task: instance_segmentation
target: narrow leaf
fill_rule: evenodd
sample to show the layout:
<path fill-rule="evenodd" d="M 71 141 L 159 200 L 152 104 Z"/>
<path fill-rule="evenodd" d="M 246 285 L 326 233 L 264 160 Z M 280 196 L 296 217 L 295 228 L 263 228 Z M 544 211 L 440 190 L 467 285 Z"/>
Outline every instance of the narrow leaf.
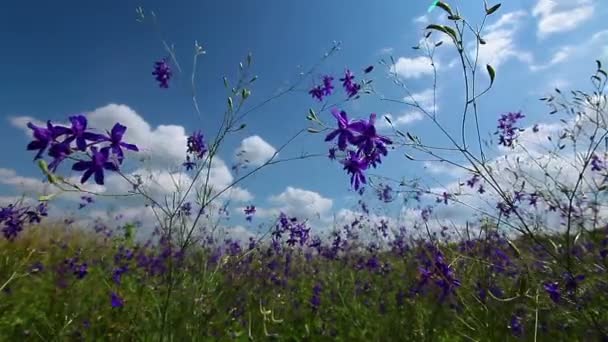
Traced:
<path fill-rule="evenodd" d="M 501 6 L 500 2 L 499 4 L 495 5 L 490 8 L 486 10 L 486 14 L 489 15 L 490 15 L 497 11 Z"/>
<path fill-rule="evenodd" d="M 486 67 L 491 80 L 491 86 L 494 82 L 496 74 L 494 68 L 490 65 L 488 63 Z"/>
<path fill-rule="evenodd" d="M 452 9 L 451 9 L 449 5 L 441 1 L 439 1 L 438 3 L 437 1 L 436 7 L 438 7 L 442 9 L 448 13 L 449 15 L 453 15 Z"/>

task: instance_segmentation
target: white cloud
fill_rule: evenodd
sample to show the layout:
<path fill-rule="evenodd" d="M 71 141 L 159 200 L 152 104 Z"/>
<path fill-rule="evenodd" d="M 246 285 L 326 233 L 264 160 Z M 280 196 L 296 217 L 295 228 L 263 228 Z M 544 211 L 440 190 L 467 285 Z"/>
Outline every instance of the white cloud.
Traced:
<path fill-rule="evenodd" d="M 541 39 L 552 34 L 569 31 L 573 30 L 588 19 L 593 16 L 594 10 L 594 6 L 590 0 L 539 0 L 532 11 L 532 15 L 538 18 L 538 27 L 537 36 Z"/>
<path fill-rule="evenodd" d="M 412 112 L 408 112 L 395 117 L 391 113 L 384 114 L 382 119 L 377 122 L 377 127 L 381 129 L 385 129 L 391 127 L 389 123 L 383 117 L 388 117 L 392 124 L 396 128 L 406 126 L 413 123 L 424 119 L 424 115 L 416 110 Z"/>
<path fill-rule="evenodd" d="M 522 18 L 526 16 L 526 13 L 522 11 L 517 11 L 504 14 L 493 24 L 489 25 L 486 29 L 485 33 L 482 33 L 482 38 L 488 43 L 479 46 L 479 65 L 491 64 L 496 70 L 501 65 L 513 58 L 517 59 L 523 62 L 531 63 L 533 59 L 532 53 L 520 50 L 516 45 L 515 40 L 515 35 L 519 28 Z M 474 61 L 475 43 L 470 43 L 468 48 Z"/>
<path fill-rule="evenodd" d="M 531 71 L 538 71 L 547 69 L 553 66 L 563 62 L 570 58 L 576 49 L 571 46 L 563 46 L 557 51 L 553 55 L 551 59 L 547 63 L 540 65 L 531 65 L 530 68 Z"/>
<path fill-rule="evenodd" d="M 269 144 L 260 137 L 256 135 L 243 139 L 239 148 L 235 152 L 237 161 L 241 164 L 244 164 L 254 166 L 258 166 L 262 165 L 273 157 L 277 150 L 273 146 Z"/>
<path fill-rule="evenodd" d="M 290 216 L 294 216 L 300 219 L 312 219 L 322 217 L 332 208 L 333 202 L 331 199 L 324 197 L 318 193 L 302 189 L 291 187 L 287 187 L 285 191 L 278 195 L 272 196 L 269 199 L 270 202 L 276 205 L 276 207 L 263 213 L 257 212 L 263 216 L 268 215 L 275 215 L 279 212 L 283 212 Z"/>
<path fill-rule="evenodd" d="M 392 54 L 394 50 L 394 48 L 390 47 L 387 47 L 380 49 L 378 54 L 383 55 Z"/>
<path fill-rule="evenodd" d="M 391 69 L 391 71 L 404 78 L 412 78 L 416 79 L 421 77 L 425 75 L 429 75 L 433 73 L 433 69 L 430 58 L 421 56 L 412 58 L 400 57 Z M 435 61 L 435 67 L 439 70 L 439 64 Z"/>

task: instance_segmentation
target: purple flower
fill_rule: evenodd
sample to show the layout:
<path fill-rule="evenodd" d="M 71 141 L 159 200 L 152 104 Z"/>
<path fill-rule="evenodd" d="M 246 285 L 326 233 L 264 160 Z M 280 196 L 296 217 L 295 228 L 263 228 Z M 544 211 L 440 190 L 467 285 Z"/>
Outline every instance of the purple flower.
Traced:
<path fill-rule="evenodd" d="M 333 131 L 326 136 L 325 141 L 332 141 L 338 135 L 338 148 L 342 151 L 346 150 L 347 146 L 347 142 L 353 143 L 354 139 L 354 135 L 351 127 L 352 123 L 348 119 L 346 111 L 340 111 L 334 107 L 331 111 L 333 116 L 337 119 L 338 128 Z"/>
<path fill-rule="evenodd" d="M 517 137 L 517 132 L 524 130 L 515 126 L 518 120 L 526 117 L 520 112 L 514 113 L 510 113 L 502 115 L 498 122 L 497 131 L 494 133 L 499 135 L 499 145 L 503 145 L 506 147 L 512 147 L 513 143 Z"/>
<path fill-rule="evenodd" d="M 336 158 L 336 148 L 333 148 L 333 147 L 329 149 L 328 154 L 328 158 L 331 160 L 335 160 Z"/>
<path fill-rule="evenodd" d="M 49 150 L 49 156 L 53 157 L 53 159 L 49 165 L 49 170 L 55 171 L 60 163 L 67 157 L 72 153 L 71 149 L 68 143 L 53 143 Z"/>
<path fill-rule="evenodd" d="M 378 198 L 384 202 L 387 203 L 393 201 L 393 189 L 388 185 L 383 185 L 377 192 Z"/>
<path fill-rule="evenodd" d="M 96 147 L 91 147 L 92 155 L 91 161 L 79 161 L 73 165 L 72 169 L 76 171 L 85 171 L 81 179 L 81 183 L 83 184 L 89 179 L 91 175 L 95 174 L 95 180 L 98 185 L 104 185 L 104 170 L 116 171 L 118 170 L 117 166 L 113 163 L 108 161 L 108 149 L 103 149 L 99 152 Z"/>
<path fill-rule="evenodd" d="M 509 327 L 512 333 L 515 337 L 520 337 L 523 335 L 524 331 L 523 318 L 522 318 L 520 313 L 517 313 L 512 315 L 510 322 Z"/>
<path fill-rule="evenodd" d="M 318 101 L 322 101 L 324 96 L 324 94 L 323 90 L 321 86 L 316 86 L 310 89 L 309 91 L 309 93 L 314 99 L 315 97 Z"/>
<path fill-rule="evenodd" d="M 332 94 L 334 87 L 332 84 L 334 78 L 328 75 L 325 75 L 323 78 L 323 94 L 326 96 L 328 96 Z"/>
<path fill-rule="evenodd" d="M 348 151 L 348 155 L 346 159 L 341 163 L 345 164 L 343 169 L 347 171 L 348 174 L 351 174 L 351 186 L 353 186 L 355 190 L 359 189 L 361 183 L 366 184 L 366 178 L 364 172 L 367 168 L 368 164 L 364 157 L 360 156 L 359 154 L 354 151 Z"/>
<path fill-rule="evenodd" d="M 357 94 L 361 88 L 361 85 L 353 82 L 355 77 L 351 71 L 347 69 L 343 78 L 339 80 L 342 81 L 343 86 L 349 98 L 354 97 L 352 96 L 358 95 Z"/>
<path fill-rule="evenodd" d="M 186 156 L 186 160 L 182 165 L 187 169 L 185 170 L 189 171 L 195 168 L 197 164 L 192 161 L 191 160 L 190 155 Z"/>
<path fill-rule="evenodd" d="M 168 58 L 164 58 L 156 62 L 155 61 L 154 70 L 151 74 L 155 76 L 156 81 L 158 81 L 161 88 L 168 88 L 169 86 L 168 82 L 172 76 L 172 72 L 168 63 L 167 62 Z"/>
<path fill-rule="evenodd" d="M 27 146 L 27 150 L 38 150 L 38 152 L 34 159 L 34 160 L 39 159 L 46 149 L 51 142 L 60 135 L 69 133 L 69 129 L 65 127 L 61 126 L 53 126 L 50 120 L 47 123 L 47 128 L 39 127 L 30 122 L 26 125 L 33 130 L 33 135 L 35 140 L 31 142 Z"/>
<path fill-rule="evenodd" d="M 73 267 L 73 272 L 75 276 L 79 279 L 83 279 L 88 273 L 88 267 L 87 263 L 84 263 L 80 264 L 74 264 Z"/>
<path fill-rule="evenodd" d="M 386 144 L 392 144 L 391 140 L 383 136 L 378 135 L 375 126 L 376 114 L 372 113 L 370 116 L 368 121 L 358 121 L 351 124 L 352 129 L 361 134 L 353 139 L 352 143 L 358 146 L 360 151 L 369 156 L 373 154 L 374 150 L 385 156 L 387 155 Z"/>
<path fill-rule="evenodd" d="M 129 144 L 122 141 L 123 136 L 126 131 L 127 127 L 120 124 L 121 123 L 116 123 L 110 132 L 108 132 L 108 137 L 104 137 L 104 140 L 110 142 L 110 146 L 103 148 L 106 149 L 111 149 L 112 153 L 117 156 L 119 163 L 123 163 L 122 162 L 124 158 L 124 153 L 122 148 L 133 151 L 139 151 L 138 147 L 133 144 Z"/>
<path fill-rule="evenodd" d="M 120 308 L 124 306 L 124 299 L 114 292 L 111 292 L 110 296 L 111 306 L 114 308 Z"/>
<path fill-rule="evenodd" d="M 558 282 L 551 282 L 549 283 L 545 283 L 543 286 L 545 290 L 549 295 L 551 299 L 553 302 L 558 303 L 561 297 L 561 294 Z"/>
<path fill-rule="evenodd" d="M 203 134 L 199 130 L 187 138 L 187 153 L 192 153 L 197 159 L 202 159 L 205 154 L 208 150 L 206 143 L 205 143 Z"/>
<path fill-rule="evenodd" d="M 87 128 L 87 118 L 83 115 L 76 115 L 74 116 L 70 116 L 69 119 L 72 125 L 67 137 L 62 143 L 69 144 L 75 140 L 76 142 L 77 149 L 81 151 L 86 151 L 87 145 L 86 140 L 95 142 L 105 139 L 102 135 L 85 131 Z"/>
<path fill-rule="evenodd" d="M 181 207 L 181 213 L 185 216 L 190 216 L 191 214 L 191 212 L 192 206 L 190 202 L 185 202 Z"/>
<path fill-rule="evenodd" d="M 605 166 L 604 161 L 601 160 L 597 154 L 593 153 L 591 157 L 591 166 L 592 166 L 591 170 L 594 171 L 601 171 L 605 169 Z"/>
<path fill-rule="evenodd" d="M 246 220 L 251 222 L 252 218 L 256 211 L 256 210 L 255 206 L 251 205 L 248 205 L 244 210 L 244 212 L 246 216 Z"/>

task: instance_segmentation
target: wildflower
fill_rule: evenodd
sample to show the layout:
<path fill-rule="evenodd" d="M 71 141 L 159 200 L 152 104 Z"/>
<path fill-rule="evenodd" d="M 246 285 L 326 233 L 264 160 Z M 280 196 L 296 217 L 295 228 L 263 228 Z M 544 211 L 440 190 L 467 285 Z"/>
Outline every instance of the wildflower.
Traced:
<path fill-rule="evenodd" d="M 74 264 L 72 268 L 73 268 L 73 274 L 79 279 L 83 279 L 88 273 L 88 267 L 87 263 L 83 263 L 79 264 Z"/>
<path fill-rule="evenodd" d="M 601 171 L 605 169 L 605 166 L 604 161 L 601 160 L 597 154 L 593 153 L 591 157 L 591 166 L 592 166 L 591 170 L 594 171 Z"/>
<path fill-rule="evenodd" d="M 49 170 L 55 171 L 60 163 L 72 153 L 72 151 L 68 143 L 56 143 L 52 144 L 49 150 L 49 156 L 54 158 L 48 166 Z"/>
<path fill-rule="evenodd" d="M 60 126 L 53 126 L 50 120 L 47 123 L 47 128 L 39 127 L 30 122 L 27 123 L 27 127 L 33 130 L 33 135 L 35 140 L 31 142 L 27 145 L 27 150 L 38 150 L 38 152 L 34 159 L 34 160 L 39 159 L 49 145 L 54 139 L 63 134 L 67 134 L 70 130 L 68 128 Z"/>
<path fill-rule="evenodd" d="M 473 188 L 479 180 L 480 176 L 476 174 L 475 173 L 471 179 L 467 180 L 467 185 L 471 188 Z"/>
<path fill-rule="evenodd" d="M 421 211 L 421 216 L 423 220 L 423 221 L 427 222 L 429 219 L 432 212 L 432 208 L 429 206 L 425 208 Z"/>
<path fill-rule="evenodd" d="M 531 193 L 529 196 L 529 205 L 536 207 L 539 195 L 535 192 L 536 193 Z"/>
<path fill-rule="evenodd" d="M 186 170 L 189 171 L 196 167 L 196 163 L 192 162 L 190 156 L 186 156 L 186 161 L 182 164 L 185 168 L 186 166 Z"/>
<path fill-rule="evenodd" d="M 66 139 L 62 142 L 65 144 L 69 144 L 75 140 L 76 142 L 77 149 L 81 151 L 86 151 L 87 147 L 87 140 L 95 142 L 103 139 L 103 136 L 99 134 L 88 132 L 86 131 L 87 127 L 87 118 L 83 115 L 76 115 L 74 116 L 70 116 L 69 119 L 72 125 L 68 133 Z"/>
<path fill-rule="evenodd" d="M 526 117 L 520 112 L 515 113 L 503 114 L 498 121 L 497 131 L 494 133 L 499 135 L 499 145 L 503 145 L 506 147 L 512 147 L 513 143 L 517 137 L 517 132 L 523 130 L 515 126 L 518 120 Z"/>
<path fill-rule="evenodd" d="M 328 150 L 328 158 L 331 160 L 335 160 L 336 158 L 336 148 L 333 148 L 333 147 Z"/>
<path fill-rule="evenodd" d="M 583 281 L 585 278 L 585 276 L 581 274 L 574 276 L 571 273 L 567 272 L 564 274 L 565 282 L 565 288 L 569 296 L 574 296 L 578 287 L 579 283 Z"/>
<path fill-rule="evenodd" d="M 309 93 L 312 97 L 317 99 L 318 101 L 322 101 L 324 96 L 324 94 L 323 90 L 321 86 L 316 86 L 309 90 Z"/>
<path fill-rule="evenodd" d="M 256 210 L 255 206 L 251 205 L 248 205 L 244 210 L 245 216 L 246 214 L 246 219 L 247 221 L 251 221 L 252 220 L 252 216 L 255 214 Z"/>
<path fill-rule="evenodd" d="M 353 82 L 353 81 L 355 77 L 350 70 L 347 69 L 343 78 L 339 80 L 343 82 L 343 86 L 349 98 L 354 97 L 352 96 L 358 95 L 357 94 L 361 88 L 361 85 Z"/>
<path fill-rule="evenodd" d="M 451 197 L 451 194 L 447 193 L 448 192 L 443 192 L 442 196 L 437 198 L 436 201 L 438 203 L 444 202 L 445 205 L 449 204 L 448 203 L 448 199 L 452 198 Z"/>
<path fill-rule="evenodd" d="M 352 123 L 348 119 L 346 111 L 338 111 L 338 109 L 333 108 L 331 111 L 333 116 L 337 119 L 338 124 L 338 128 L 333 131 L 326 136 L 325 141 L 332 141 L 338 135 L 338 148 L 342 151 L 346 150 L 347 146 L 347 142 L 353 143 L 354 139 L 354 135 L 351 127 Z"/>
<path fill-rule="evenodd" d="M 382 188 L 377 191 L 378 198 L 384 202 L 386 203 L 390 202 L 394 199 L 393 196 L 393 189 L 388 185 L 384 185 Z"/>
<path fill-rule="evenodd" d="M 515 337 L 520 337 L 523 335 L 524 331 L 523 318 L 519 312 L 514 314 L 512 314 L 510 322 L 509 327 L 512 333 Z"/>
<path fill-rule="evenodd" d="M 334 79 L 334 78 L 328 75 L 327 75 L 323 77 L 323 86 L 322 90 L 324 95 L 327 96 L 331 95 L 333 91 L 334 87 L 332 83 Z"/>
<path fill-rule="evenodd" d="M 321 300 L 320 296 L 322 291 L 322 287 L 321 284 L 317 283 L 313 288 L 313 293 L 310 302 L 312 309 L 315 313 L 318 310 L 321 304 Z"/>
<path fill-rule="evenodd" d="M 133 151 L 140 151 L 136 145 L 123 142 L 122 140 L 123 136 L 126 131 L 127 127 L 120 124 L 121 123 L 116 123 L 110 132 L 107 132 L 109 137 L 104 137 L 104 140 L 110 142 L 110 146 L 103 148 L 107 149 L 111 149 L 112 153 L 117 156 L 119 163 L 123 163 L 122 162 L 124 158 L 124 153 L 122 148 Z"/>
<path fill-rule="evenodd" d="M 197 131 L 187 138 L 187 152 L 194 154 L 197 159 L 202 159 L 204 155 L 208 150 L 206 143 L 205 143 L 203 134 Z"/>
<path fill-rule="evenodd" d="M 111 306 L 114 308 L 119 308 L 124 306 L 124 299 L 114 292 L 111 292 L 110 296 Z"/>
<path fill-rule="evenodd" d="M 366 155 L 370 156 L 375 150 L 385 156 L 387 155 L 386 145 L 392 144 L 391 140 L 383 136 L 378 135 L 376 131 L 375 124 L 376 114 L 372 113 L 370 116 L 368 121 L 357 121 L 351 125 L 354 130 L 361 134 L 353 139 L 352 143 L 358 146 L 360 151 L 364 152 Z"/>
<path fill-rule="evenodd" d="M 92 157 L 91 161 L 80 161 L 76 163 L 72 166 L 72 170 L 79 171 L 85 171 L 81 179 L 81 183 L 83 184 L 89 179 L 91 175 L 95 174 L 95 182 L 99 185 L 104 185 L 104 170 L 118 171 L 117 166 L 113 163 L 108 161 L 108 156 L 109 152 L 107 149 L 103 149 L 100 151 L 95 147 L 91 147 Z"/>
<path fill-rule="evenodd" d="M 364 172 L 368 166 L 367 162 L 364 157 L 359 156 L 356 152 L 352 151 L 348 151 L 348 157 L 343 161 L 344 167 L 343 169 L 347 171 L 347 173 L 351 174 L 351 186 L 353 186 L 355 190 L 359 189 L 361 183 L 366 184 L 366 178 Z"/>
<path fill-rule="evenodd" d="M 156 81 L 158 81 L 161 88 L 169 88 L 168 82 L 172 76 L 172 72 L 168 63 L 167 62 L 168 57 L 163 59 L 155 62 L 154 69 L 152 75 L 156 76 Z"/>
<path fill-rule="evenodd" d="M 186 216 L 190 216 L 191 214 L 191 212 L 192 206 L 190 202 L 185 202 L 181 207 L 180 212 L 181 210 L 182 215 Z"/>
<path fill-rule="evenodd" d="M 543 286 L 545 290 L 549 295 L 552 301 L 556 303 L 558 303 L 561 297 L 561 293 L 559 287 L 559 283 L 557 282 L 551 282 L 549 283 L 545 283 Z"/>

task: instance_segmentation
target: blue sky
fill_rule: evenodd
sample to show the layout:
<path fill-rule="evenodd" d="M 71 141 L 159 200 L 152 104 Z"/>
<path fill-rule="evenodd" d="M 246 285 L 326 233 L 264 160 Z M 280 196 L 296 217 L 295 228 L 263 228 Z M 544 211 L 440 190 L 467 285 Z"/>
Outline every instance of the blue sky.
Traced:
<path fill-rule="evenodd" d="M 406 93 L 393 85 L 378 61 L 392 55 L 397 62 L 396 73 L 424 103 L 433 84 L 428 64 L 412 46 L 416 45 L 428 23 L 443 19 L 444 13 L 436 8 L 429 17 L 425 15 L 431 1 L 179 1 L 118 1 L 86 2 L 70 1 L 6 1 L 0 14 L 3 78 L 0 94 L 0 145 L 5 146 L 0 164 L 0 192 L 6 200 L 25 191 L 31 195 L 38 187 L 41 177 L 24 146 L 30 141 L 22 125 L 29 119 L 63 122 L 70 114 L 98 112 L 92 115 L 100 124 L 115 118 L 124 122 L 138 122 L 142 139 L 153 139 L 151 154 L 165 157 L 178 149 L 174 143 L 179 136 L 200 129 L 209 136 L 220 120 L 226 102 L 222 76 L 234 77 L 239 63 L 250 51 L 254 57 L 253 72 L 260 77 L 253 87 L 250 105 L 257 104 L 297 79 L 298 73 L 316 63 L 334 40 L 341 41 L 341 50 L 324 63 L 315 75 L 332 74 L 338 77 L 347 66 L 360 78 L 366 65 L 377 66 L 371 76 L 378 91 L 389 98 L 402 99 Z M 481 102 L 481 132 L 493 132 L 499 115 L 505 112 L 522 110 L 527 115 L 526 125 L 553 120 L 538 98 L 557 86 L 564 89 L 586 87 L 596 58 L 608 62 L 608 31 L 601 19 L 608 14 L 599 0 L 509 0 L 488 21 L 485 31 L 488 42 L 481 59 L 495 66 L 498 75 L 494 89 Z M 255 203 L 263 212 L 272 213 L 280 209 L 308 215 L 316 211 L 328 216 L 354 204 L 347 177 L 339 165 L 322 157 L 269 167 L 242 184 L 241 205 Z M 246 137 L 259 136 L 248 141 L 258 151 L 279 146 L 293 134 L 309 124 L 305 119 L 308 108 L 318 106 L 306 93 L 314 80 L 306 80 L 298 89 L 249 116 L 247 129 L 232 136 L 219 154 L 228 167 L 218 169 L 218 173 L 228 173 L 235 151 Z M 438 72 L 437 105 L 440 122 L 457 132 L 463 95 L 461 71 L 456 64 L 453 46 L 445 43 L 436 53 Z M 412 113 L 408 107 L 368 97 L 343 107 L 353 117 L 367 117 L 371 112 L 403 119 L 401 128 L 437 144 L 446 142 L 429 120 Z M 170 89 L 160 89 L 151 75 L 153 61 L 167 55 L 151 22 L 136 23 L 135 8 L 140 5 L 158 14 L 161 36 L 174 45 L 185 74 L 175 78 Z M 393 152 L 374 173 L 396 178 L 403 176 L 431 176 L 430 185 L 455 181 L 455 173 L 442 172 L 441 165 L 434 164 L 425 169 L 423 163 L 407 161 L 402 149 Z M 197 76 L 198 97 L 203 117 L 200 121 L 191 106 L 188 84 L 194 40 L 208 52 L 200 58 Z M 327 146 L 321 135 L 307 135 L 298 139 L 279 156 L 290 157 L 302 152 L 326 154 Z M 482 1 L 450 1 L 473 23 L 478 23 L 483 11 Z M 479 76 L 480 85 L 488 81 L 486 76 Z M 230 175 L 218 175 L 225 182 Z M 302 211 L 308 201 L 314 204 Z"/>

